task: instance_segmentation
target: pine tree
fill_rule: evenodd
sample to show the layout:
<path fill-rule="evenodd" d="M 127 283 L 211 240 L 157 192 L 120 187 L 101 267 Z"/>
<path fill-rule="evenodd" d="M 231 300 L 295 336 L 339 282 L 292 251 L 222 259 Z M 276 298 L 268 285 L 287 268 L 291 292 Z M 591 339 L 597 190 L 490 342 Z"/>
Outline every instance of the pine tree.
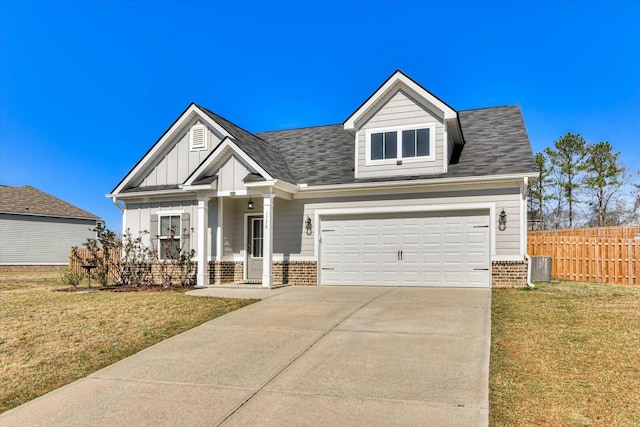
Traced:
<path fill-rule="evenodd" d="M 534 225 L 537 221 L 539 229 L 546 229 L 545 218 L 546 203 L 549 199 L 548 188 L 553 182 L 550 176 L 550 170 L 546 156 L 543 152 L 538 152 L 534 157 L 540 173 L 539 177 L 535 180 L 530 181 L 528 187 L 529 216 L 531 224 L 530 229 L 535 229 Z"/>
<path fill-rule="evenodd" d="M 614 153 L 612 145 L 608 142 L 600 142 L 587 145 L 587 156 L 585 160 L 584 169 L 586 173 L 583 183 L 586 192 L 589 197 L 589 204 L 597 217 L 598 226 L 602 227 L 607 225 L 607 215 L 610 201 L 622 186 L 622 177 L 624 172 L 624 168 L 619 162 L 619 152 Z"/>
<path fill-rule="evenodd" d="M 553 184 L 556 188 L 558 198 L 563 197 L 558 202 L 556 215 L 559 216 L 565 202 L 568 208 L 568 226 L 573 228 L 574 216 L 574 205 L 580 201 L 577 198 L 577 192 L 581 184 L 581 174 L 584 167 L 584 162 L 587 154 L 585 141 L 580 134 L 573 134 L 569 132 L 554 142 L 554 149 L 547 147 L 544 152 L 548 156 L 553 172 L 554 181 Z M 559 224 L 559 220 L 556 217 L 556 228 Z"/>

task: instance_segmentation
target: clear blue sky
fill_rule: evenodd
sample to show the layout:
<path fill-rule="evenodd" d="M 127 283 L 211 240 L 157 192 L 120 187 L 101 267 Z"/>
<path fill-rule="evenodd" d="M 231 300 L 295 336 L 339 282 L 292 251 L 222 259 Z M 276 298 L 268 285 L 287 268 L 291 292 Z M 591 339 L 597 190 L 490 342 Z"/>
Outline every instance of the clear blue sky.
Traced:
<path fill-rule="evenodd" d="M 582 134 L 588 142 L 609 141 L 634 172 L 640 165 L 640 1 L 350 1 L 295 2 L 199 1 L 0 0 L 0 184 L 18 186 L 29 184 L 103 217 L 110 228 L 120 230 L 121 215 L 105 196 L 193 100 L 252 132 L 343 122 L 395 69 L 400 69 L 457 110 L 490 106 L 520 104 L 534 150 L 542 150 L 568 131 Z"/>

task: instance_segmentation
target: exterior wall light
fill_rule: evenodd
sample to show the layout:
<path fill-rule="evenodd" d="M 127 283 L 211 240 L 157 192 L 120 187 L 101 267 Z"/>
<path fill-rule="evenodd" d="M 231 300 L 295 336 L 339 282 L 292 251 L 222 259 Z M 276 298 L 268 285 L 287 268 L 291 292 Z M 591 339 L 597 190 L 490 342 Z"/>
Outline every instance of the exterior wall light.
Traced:
<path fill-rule="evenodd" d="M 312 221 L 310 217 L 308 215 L 306 220 L 305 220 L 304 226 L 305 224 L 305 230 L 307 235 L 311 235 L 312 233 Z"/>
<path fill-rule="evenodd" d="M 504 209 L 503 208 L 499 216 L 498 224 L 499 226 L 498 227 L 500 231 L 504 231 L 506 229 L 507 215 Z"/>
<path fill-rule="evenodd" d="M 254 208 L 254 203 L 251 197 L 250 198 L 248 202 L 247 209 L 249 210 L 253 210 Z"/>

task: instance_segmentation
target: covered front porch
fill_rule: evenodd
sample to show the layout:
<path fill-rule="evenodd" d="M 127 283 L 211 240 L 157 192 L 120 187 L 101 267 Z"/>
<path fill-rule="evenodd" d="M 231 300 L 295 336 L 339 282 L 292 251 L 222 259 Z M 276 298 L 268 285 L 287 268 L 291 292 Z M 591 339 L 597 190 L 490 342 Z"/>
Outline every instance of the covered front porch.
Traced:
<path fill-rule="evenodd" d="M 315 285 L 317 281 L 317 271 L 316 262 L 312 260 L 292 260 L 289 248 L 297 246 L 299 254 L 300 243 L 291 243 L 291 241 L 302 241 L 302 234 L 307 238 L 311 237 L 306 233 L 312 233 L 311 221 L 306 221 L 302 210 L 291 207 L 291 196 L 273 191 L 242 191 L 222 195 L 218 193 L 214 196 L 199 195 L 197 199 L 197 209 L 196 220 L 193 225 L 196 234 L 197 284 L 200 287 L 212 285 L 247 285 L 271 288 L 287 284 Z M 274 239 L 279 239 L 277 251 L 274 251 Z"/>

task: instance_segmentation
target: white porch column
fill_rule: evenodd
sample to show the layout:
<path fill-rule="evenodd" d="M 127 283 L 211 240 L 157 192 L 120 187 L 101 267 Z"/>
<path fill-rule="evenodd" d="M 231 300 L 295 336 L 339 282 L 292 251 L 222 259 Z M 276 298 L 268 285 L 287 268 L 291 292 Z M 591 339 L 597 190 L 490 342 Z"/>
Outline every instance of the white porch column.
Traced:
<path fill-rule="evenodd" d="M 263 207 L 263 266 L 262 287 L 269 288 L 272 286 L 272 270 L 273 248 L 273 218 L 274 208 L 273 203 L 275 195 L 269 194 L 264 196 Z"/>
<path fill-rule="evenodd" d="M 222 261 L 223 257 L 224 244 L 223 239 L 224 215 L 224 198 L 220 197 L 217 199 L 218 215 L 217 221 L 218 220 L 216 232 L 216 261 Z"/>
<path fill-rule="evenodd" d="M 207 250 L 208 238 L 208 203 L 211 198 L 205 197 L 198 197 L 197 218 L 196 232 L 198 236 L 196 258 L 198 263 L 197 272 L 197 286 L 202 287 L 209 284 L 208 252 Z"/>

